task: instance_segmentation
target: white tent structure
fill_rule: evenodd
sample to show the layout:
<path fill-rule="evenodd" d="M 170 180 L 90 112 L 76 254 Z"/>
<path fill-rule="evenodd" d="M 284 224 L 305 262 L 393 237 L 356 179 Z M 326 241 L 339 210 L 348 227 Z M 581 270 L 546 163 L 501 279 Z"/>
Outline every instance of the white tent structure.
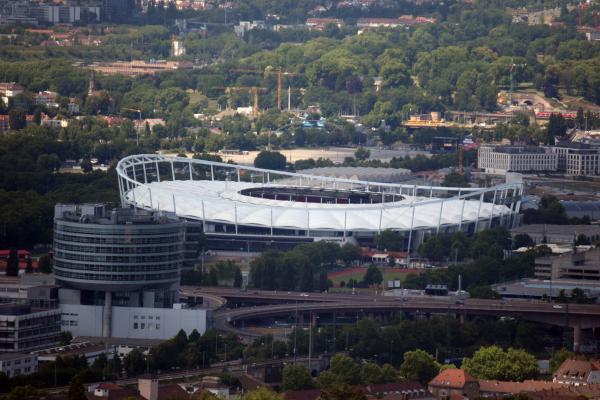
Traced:
<path fill-rule="evenodd" d="M 187 220 L 201 223 L 204 234 L 218 236 L 222 239 L 249 236 L 254 241 L 267 241 L 284 237 L 308 240 L 328 240 L 343 241 L 351 238 L 362 243 L 373 239 L 376 233 L 389 229 L 405 234 L 407 250 L 413 248 L 428 234 L 461 231 L 472 233 L 492 226 L 503 225 L 509 227 L 516 225 L 522 191 L 521 184 L 506 184 L 488 188 L 457 188 L 405 185 L 394 183 L 383 183 L 269 170 L 195 159 L 169 157 L 154 154 L 128 156 L 117 164 L 121 203 L 139 208 L 172 212 Z"/>

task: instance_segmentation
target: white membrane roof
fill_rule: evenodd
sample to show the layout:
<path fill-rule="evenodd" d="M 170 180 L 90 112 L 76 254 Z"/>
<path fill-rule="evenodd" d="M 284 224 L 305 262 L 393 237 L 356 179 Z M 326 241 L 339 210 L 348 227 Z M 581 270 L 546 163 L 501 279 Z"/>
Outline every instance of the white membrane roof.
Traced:
<path fill-rule="evenodd" d="M 178 216 L 221 223 L 290 229 L 371 231 L 387 229 L 402 230 L 435 228 L 439 225 L 457 225 L 461 223 L 461 214 L 463 224 L 476 221 L 478 216 L 480 220 L 486 220 L 492 216 L 507 215 L 512 211 L 507 206 L 481 202 L 476 198 L 464 199 L 452 198 L 442 201 L 425 197 L 413 197 L 404 195 L 402 200 L 381 204 L 327 204 L 299 202 L 258 198 L 240 194 L 240 190 L 257 187 L 282 187 L 276 183 L 267 184 L 227 181 L 202 181 L 165 181 L 142 184 L 126 192 L 125 197 L 127 202 L 143 207 L 175 212 Z"/>

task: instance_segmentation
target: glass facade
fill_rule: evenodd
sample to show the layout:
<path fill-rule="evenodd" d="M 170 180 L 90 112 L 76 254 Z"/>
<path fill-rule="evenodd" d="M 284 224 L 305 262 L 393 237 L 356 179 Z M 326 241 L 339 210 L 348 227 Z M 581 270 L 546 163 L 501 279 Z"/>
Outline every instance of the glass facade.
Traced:
<path fill-rule="evenodd" d="M 119 218 L 96 218 L 92 219 L 67 217 L 54 219 L 54 270 L 57 281 L 61 284 L 83 290 L 118 291 L 166 287 L 178 283 L 183 260 L 183 225 L 179 220 L 150 218 L 142 221 L 137 214 L 131 221 L 119 214 Z"/>

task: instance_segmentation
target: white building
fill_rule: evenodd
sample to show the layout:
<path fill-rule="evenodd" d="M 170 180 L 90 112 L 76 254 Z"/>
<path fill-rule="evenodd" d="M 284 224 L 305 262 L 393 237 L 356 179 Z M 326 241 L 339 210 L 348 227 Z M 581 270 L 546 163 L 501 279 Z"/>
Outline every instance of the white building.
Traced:
<path fill-rule="evenodd" d="M 593 147 L 588 144 L 580 143 L 564 142 L 566 143 L 560 143 L 556 146 L 552 146 L 545 147 L 547 152 L 551 152 L 558 155 L 557 170 L 564 173 L 577 176 L 598 175 L 600 172 L 600 152 L 597 147 Z"/>
<path fill-rule="evenodd" d="M 517 146 L 502 146 L 484 145 L 479 148 L 478 153 L 478 168 L 484 169 L 486 173 L 503 175 L 509 172 L 534 172 L 557 171 L 558 167 L 558 155 L 552 152 L 548 152 L 543 148 L 539 147 Z"/>
<path fill-rule="evenodd" d="M 11 378 L 20 375 L 25 375 L 37 372 L 37 365 L 38 363 L 37 356 L 31 354 L 17 353 L 5 353 L 0 355 L 0 372 L 3 372 L 7 377 Z"/>
<path fill-rule="evenodd" d="M 210 315 L 210 310 L 204 309 L 133 307 L 112 307 L 111 325 L 112 327 L 111 336 L 117 338 L 131 338 L 164 340 L 174 337 L 180 330 L 184 330 L 188 335 L 195 329 L 202 335 L 207 329 L 207 322 Z M 73 336 L 81 336 L 98 337 L 103 336 L 103 330 L 104 306 L 70 304 L 61 304 L 62 318 L 62 330 L 71 332 Z"/>

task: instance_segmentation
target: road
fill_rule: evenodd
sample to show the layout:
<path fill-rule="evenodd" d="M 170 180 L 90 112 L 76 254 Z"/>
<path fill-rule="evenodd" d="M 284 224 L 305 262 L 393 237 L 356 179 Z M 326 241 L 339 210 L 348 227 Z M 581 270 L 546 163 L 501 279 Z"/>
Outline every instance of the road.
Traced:
<path fill-rule="evenodd" d="M 282 303 L 230 309 L 220 308 L 214 312 L 214 327 L 222 331 L 234 333 L 242 338 L 253 339 L 261 334 L 240 327 L 246 320 L 302 314 L 316 315 L 320 313 L 374 313 L 405 312 L 421 314 L 481 315 L 515 317 L 538 322 L 583 329 L 600 327 L 600 305 L 560 304 L 528 300 L 503 300 L 467 299 L 463 302 L 456 302 L 454 297 L 408 297 L 404 299 L 371 294 L 310 293 L 265 291 L 242 291 L 235 289 L 205 287 L 201 289 L 195 288 L 194 292 L 223 298 L 232 301 L 251 302 Z M 190 288 L 182 290 L 183 294 L 188 293 Z"/>

